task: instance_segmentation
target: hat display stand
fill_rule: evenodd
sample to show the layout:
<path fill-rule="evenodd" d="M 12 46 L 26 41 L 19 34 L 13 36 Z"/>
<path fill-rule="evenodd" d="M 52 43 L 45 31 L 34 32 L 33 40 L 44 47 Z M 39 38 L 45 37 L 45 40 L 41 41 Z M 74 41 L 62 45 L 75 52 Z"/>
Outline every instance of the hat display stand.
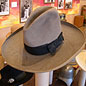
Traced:
<path fill-rule="evenodd" d="M 2 54 L 6 61 L 9 65 L 15 68 L 23 71 L 35 73 L 35 86 L 48 86 L 52 84 L 53 71 L 58 69 L 64 66 L 68 63 L 83 49 L 85 40 L 84 37 L 83 33 L 76 27 L 73 25 L 67 22 L 63 21 L 60 24 L 60 19 L 58 13 L 56 9 L 52 7 L 44 6 L 46 7 L 41 7 L 34 11 L 30 17 L 26 22 L 24 26 L 20 28 L 16 31 L 10 36 L 7 39 L 4 43 L 2 47 Z M 25 48 L 29 48 L 28 50 Z M 61 45 L 61 46 L 59 45 L 60 43 Z M 40 46 L 41 48 L 41 49 L 39 48 Z M 57 46 L 58 43 L 58 48 Z M 63 38 L 64 36 L 64 40 Z M 34 51 L 35 49 L 35 53 Z M 42 52 L 39 52 L 40 51 Z"/>
<path fill-rule="evenodd" d="M 49 85 L 52 86 L 53 78 L 53 71 L 49 72 Z"/>
<path fill-rule="evenodd" d="M 81 68 L 80 72 L 79 83 L 78 81 L 78 86 L 85 86 L 86 74 L 86 50 L 82 50 L 79 55 L 76 56 L 76 61 L 80 67 Z"/>
<path fill-rule="evenodd" d="M 35 73 L 35 86 L 52 86 L 53 80 L 53 71 L 49 72 L 39 73 Z"/>
<path fill-rule="evenodd" d="M 11 29 L 11 33 L 15 32 L 15 31 L 23 26 L 22 24 L 16 24 L 12 26 Z"/>
<path fill-rule="evenodd" d="M 35 73 L 35 86 L 49 86 L 49 72 L 45 72 L 43 73 Z"/>

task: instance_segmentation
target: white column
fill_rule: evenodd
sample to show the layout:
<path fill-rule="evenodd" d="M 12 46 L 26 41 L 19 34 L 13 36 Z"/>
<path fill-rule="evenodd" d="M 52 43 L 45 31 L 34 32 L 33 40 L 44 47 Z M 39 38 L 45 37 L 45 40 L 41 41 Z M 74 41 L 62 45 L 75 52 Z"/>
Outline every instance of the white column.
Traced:
<path fill-rule="evenodd" d="M 52 85 L 53 79 L 53 72 L 52 70 L 49 74 L 49 85 Z"/>
<path fill-rule="evenodd" d="M 85 86 L 86 73 L 84 70 L 80 70 L 80 74 L 78 86 Z"/>
<path fill-rule="evenodd" d="M 35 73 L 35 86 L 49 86 L 49 72 L 45 72 L 43 73 Z"/>

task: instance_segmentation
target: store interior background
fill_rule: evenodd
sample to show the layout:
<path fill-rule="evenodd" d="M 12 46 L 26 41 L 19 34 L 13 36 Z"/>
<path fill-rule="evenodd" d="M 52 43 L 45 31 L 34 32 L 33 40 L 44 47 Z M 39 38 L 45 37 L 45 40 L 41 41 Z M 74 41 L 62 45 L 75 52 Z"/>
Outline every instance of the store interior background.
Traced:
<path fill-rule="evenodd" d="M 20 4 L 21 0 L 10 0 L 10 14 L 9 15 L 1 16 L 0 17 L 0 28 L 8 27 L 14 25 L 15 24 L 19 24 L 20 22 L 20 9 L 19 11 L 20 7 Z M 64 10 L 58 10 L 60 13 L 66 13 L 66 18 L 67 22 L 69 22 L 73 24 L 74 22 L 74 18 L 76 15 L 80 15 L 81 13 L 81 8 L 86 2 L 86 0 L 73 0 L 73 8 L 72 9 Z M 57 0 L 55 2 L 55 3 L 50 4 L 46 4 L 45 5 L 44 0 L 33 0 L 33 10 L 37 8 L 38 7 L 46 5 L 51 6 L 53 6 L 57 9 Z M 17 7 L 12 7 L 12 2 L 17 2 Z"/>
<path fill-rule="evenodd" d="M 10 0 L 10 14 L 9 15 L 1 16 L 0 17 L 0 32 L 2 35 L 1 36 L 5 35 L 6 33 L 10 32 L 10 28 L 7 28 L 12 26 L 13 26 L 13 25 L 21 23 L 20 20 L 20 4 L 21 0 Z M 86 0 L 73 0 L 73 9 L 63 10 L 59 10 L 59 12 L 60 12 L 64 13 L 62 12 L 66 13 L 66 18 L 67 22 L 69 22 L 73 24 L 74 22 L 74 17 L 77 15 L 81 15 L 81 10 L 82 6 L 86 4 Z M 46 5 L 50 5 L 55 7 L 57 10 L 57 0 L 55 2 L 55 3 L 50 4 L 46 4 L 45 5 L 44 0 L 33 0 L 32 4 L 33 2 L 33 10 L 37 8 L 38 7 Z M 17 7 L 13 7 L 11 6 L 12 2 L 17 2 Z"/>

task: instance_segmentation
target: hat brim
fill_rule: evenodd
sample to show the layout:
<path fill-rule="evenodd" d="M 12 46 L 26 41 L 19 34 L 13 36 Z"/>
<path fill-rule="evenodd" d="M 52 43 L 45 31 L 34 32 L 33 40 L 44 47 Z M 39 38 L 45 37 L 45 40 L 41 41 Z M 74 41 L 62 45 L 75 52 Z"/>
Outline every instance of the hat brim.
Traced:
<path fill-rule="evenodd" d="M 11 66 L 24 71 L 31 72 L 47 72 L 53 70 L 55 70 L 65 65 L 69 62 L 81 51 L 84 46 L 84 43 L 85 41 L 83 33 L 76 27 L 69 23 L 65 22 L 61 22 L 61 25 L 64 38 L 64 42 L 61 47 L 57 50 L 56 54 L 53 56 L 49 54 L 38 56 L 32 55 L 28 53 L 27 52 L 24 48 L 23 37 L 23 27 L 18 30 L 15 32 L 9 37 L 8 38 L 4 43 L 2 47 L 2 54 L 8 64 L 11 65 Z"/>

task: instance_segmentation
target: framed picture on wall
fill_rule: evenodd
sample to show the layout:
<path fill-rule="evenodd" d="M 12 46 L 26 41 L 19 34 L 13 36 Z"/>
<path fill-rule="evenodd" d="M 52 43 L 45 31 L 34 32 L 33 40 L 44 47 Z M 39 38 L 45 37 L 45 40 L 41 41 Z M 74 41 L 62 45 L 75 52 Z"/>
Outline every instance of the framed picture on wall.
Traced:
<path fill-rule="evenodd" d="M 65 0 L 65 9 L 72 9 L 72 0 Z"/>
<path fill-rule="evenodd" d="M 51 0 L 51 3 L 55 3 L 55 0 Z"/>
<path fill-rule="evenodd" d="M 47 3 L 45 4 L 50 3 L 55 3 L 55 0 L 44 0 L 44 3 Z"/>
<path fill-rule="evenodd" d="M 58 0 L 58 6 L 57 4 L 58 8 L 59 9 L 64 9 L 64 0 Z"/>
<path fill-rule="evenodd" d="M 29 17 L 32 11 L 32 0 L 20 0 L 20 22 L 25 22 Z"/>
<path fill-rule="evenodd" d="M 0 15 L 8 15 L 9 13 L 9 0 L 0 0 Z"/>

